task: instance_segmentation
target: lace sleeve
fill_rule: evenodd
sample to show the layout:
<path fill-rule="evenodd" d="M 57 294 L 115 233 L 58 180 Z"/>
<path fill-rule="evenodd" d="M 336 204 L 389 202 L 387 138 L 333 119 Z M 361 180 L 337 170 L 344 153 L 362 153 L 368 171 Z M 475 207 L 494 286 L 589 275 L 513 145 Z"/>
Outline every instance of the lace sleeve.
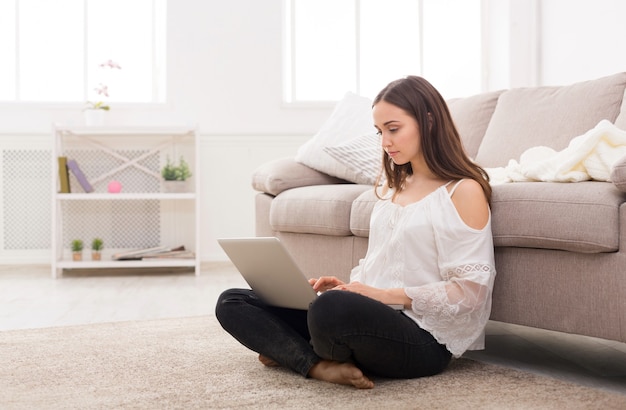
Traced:
<path fill-rule="evenodd" d="M 433 334 L 440 343 L 444 343 L 455 356 L 459 356 L 471 346 L 475 348 L 481 348 L 483 330 L 489 318 L 491 307 L 491 293 L 495 271 L 491 265 L 482 263 L 473 263 L 456 267 L 443 272 L 443 281 L 417 287 L 406 288 L 405 292 L 412 300 L 412 313 L 416 314 L 421 326 Z"/>
<path fill-rule="evenodd" d="M 439 204 L 434 204 L 430 211 L 431 219 L 436 247 L 438 272 L 441 280 L 420 286 L 405 288 L 405 292 L 412 300 L 412 315 L 422 327 L 430 332 L 439 342 L 445 344 L 454 356 L 459 356 L 468 348 L 479 349 L 484 347 L 484 330 L 491 312 L 491 296 L 496 273 L 495 268 L 493 241 L 491 230 L 491 214 L 484 229 L 474 229 L 467 226 L 459 216 L 453 203 L 449 199 Z"/>

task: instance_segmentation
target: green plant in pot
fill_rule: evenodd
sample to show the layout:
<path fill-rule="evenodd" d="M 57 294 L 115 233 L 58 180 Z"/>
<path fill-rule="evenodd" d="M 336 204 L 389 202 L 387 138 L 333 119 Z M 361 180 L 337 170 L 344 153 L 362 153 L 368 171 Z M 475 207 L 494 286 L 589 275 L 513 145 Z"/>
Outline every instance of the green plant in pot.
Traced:
<path fill-rule="evenodd" d="M 92 260 L 101 260 L 101 254 L 103 247 L 103 240 L 100 238 L 94 238 L 92 241 L 91 245 L 92 255 Z"/>
<path fill-rule="evenodd" d="M 77 261 L 81 261 L 82 259 L 82 253 L 84 245 L 82 240 L 78 239 L 75 239 L 71 241 L 72 260 Z"/>
<path fill-rule="evenodd" d="M 167 192 L 183 192 L 187 190 L 186 182 L 192 175 L 189 165 L 181 155 L 178 164 L 176 164 L 167 157 L 165 166 L 161 169 L 161 174 L 165 182 L 164 186 Z"/>

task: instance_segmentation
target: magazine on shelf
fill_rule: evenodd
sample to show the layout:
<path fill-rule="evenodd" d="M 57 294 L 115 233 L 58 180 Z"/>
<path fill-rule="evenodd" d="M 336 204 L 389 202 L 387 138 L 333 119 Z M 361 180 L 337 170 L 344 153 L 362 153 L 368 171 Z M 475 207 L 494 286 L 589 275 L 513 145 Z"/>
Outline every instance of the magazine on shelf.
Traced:
<path fill-rule="evenodd" d="M 158 255 L 172 252 L 176 252 L 185 251 L 185 247 L 183 246 L 176 247 L 174 248 L 162 246 L 157 247 L 138 249 L 118 253 L 113 255 L 112 258 L 114 260 L 140 260 L 145 257 Z"/>
<path fill-rule="evenodd" d="M 195 253 L 191 251 L 181 250 L 180 251 L 176 251 L 164 252 L 152 254 L 144 255 L 141 260 L 162 259 L 195 259 Z"/>

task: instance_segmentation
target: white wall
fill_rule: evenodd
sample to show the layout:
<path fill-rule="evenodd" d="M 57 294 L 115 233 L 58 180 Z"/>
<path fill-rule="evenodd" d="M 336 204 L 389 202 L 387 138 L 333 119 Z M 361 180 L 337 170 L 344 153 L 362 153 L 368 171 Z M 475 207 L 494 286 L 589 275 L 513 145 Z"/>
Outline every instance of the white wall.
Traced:
<path fill-rule="evenodd" d="M 125 124 L 195 123 L 199 125 L 203 212 L 200 216 L 202 239 L 201 258 L 208 259 L 223 257 L 214 240 L 220 236 L 253 235 L 253 192 L 250 186 L 250 175 L 257 166 L 268 160 L 294 154 L 298 146 L 317 130 L 330 113 L 333 107 L 287 107 L 282 102 L 282 0 L 177 0 L 168 2 L 168 31 L 167 104 L 160 106 L 113 105 L 110 122 Z M 485 27 L 491 50 L 485 61 L 488 74 L 485 83 L 488 89 L 495 89 L 546 84 L 555 85 L 595 78 L 626 70 L 626 53 L 620 50 L 620 40 L 626 37 L 626 2 L 613 0 L 483 0 L 487 8 Z M 32 106 L 0 104 L 0 135 L 23 134 L 49 136 L 52 122 L 80 123 L 82 104 L 55 106 L 43 104 Z"/>
<path fill-rule="evenodd" d="M 179 0 L 168 3 L 168 96 L 176 113 L 185 113 L 200 124 L 202 160 L 202 198 L 206 211 L 202 216 L 201 239 L 206 249 L 205 258 L 214 258 L 221 254 L 214 239 L 221 236 L 245 236 L 254 234 L 254 192 L 250 185 L 252 171 L 264 162 L 293 154 L 306 138 L 314 133 L 329 114 L 333 107 L 302 109 L 285 107 L 282 102 L 282 0 L 261 1 L 249 0 L 224 1 Z"/>
<path fill-rule="evenodd" d="M 626 39 L 626 3 L 622 0 L 597 0 L 591 1 L 545 0 L 541 3 L 540 16 L 542 39 L 540 54 L 540 79 L 543 84 L 569 83 L 601 77 L 626 70 L 626 53 L 624 49 L 624 39 Z"/>
<path fill-rule="evenodd" d="M 489 77 L 488 86 L 491 90 L 505 88 L 544 85 L 562 85 L 602 77 L 626 70 L 626 56 L 621 45 L 622 39 L 626 37 L 626 2 L 619 0 L 484 0 L 489 11 L 487 19 L 488 44 L 492 46 L 487 65 Z"/>

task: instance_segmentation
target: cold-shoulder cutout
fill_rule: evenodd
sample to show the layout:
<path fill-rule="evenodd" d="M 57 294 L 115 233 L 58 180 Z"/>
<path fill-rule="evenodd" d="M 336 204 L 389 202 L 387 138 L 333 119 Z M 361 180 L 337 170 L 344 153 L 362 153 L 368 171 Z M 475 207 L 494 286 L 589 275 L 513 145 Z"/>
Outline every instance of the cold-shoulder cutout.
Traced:
<path fill-rule="evenodd" d="M 448 186 L 448 191 L 458 214 L 465 224 L 471 228 L 479 230 L 484 228 L 487 224 L 489 220 L 489 206 L 483 190 L 480 184 L 476 181 L 472 179 L 462 179 Z"/>

